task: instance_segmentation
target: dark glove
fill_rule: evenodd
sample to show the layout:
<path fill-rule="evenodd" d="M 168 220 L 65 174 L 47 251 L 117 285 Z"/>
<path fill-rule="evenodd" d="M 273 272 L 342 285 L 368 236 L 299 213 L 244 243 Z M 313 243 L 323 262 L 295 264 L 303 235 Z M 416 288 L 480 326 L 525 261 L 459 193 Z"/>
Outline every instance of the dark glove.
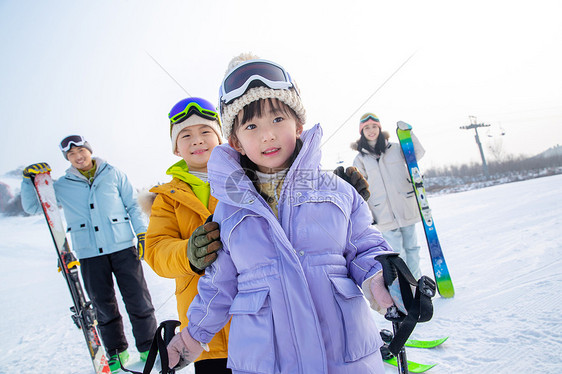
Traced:
<path fill-rule="evenodd" d="M 187 256 L 194 271 L 200 273 L 209 266 L 216 260 L 217 256 L 216 252 L 222 248 L 222 244 L 220 240 L 220 232 L 218 223 L 210 221 L 195 229 L 188 241 L 187 252 Z"/>
<path fill-rule="evenodd" d="M 144 260 L 145 238 L 146 232 L 141 233 L 137 234 L 137 247 L 139 258 L 140 260 Z"/>
<path fill-rule="evenodd" d="M 46 163 L 37 163 L 27 166 L 23 171 L 23 177 L 29 179 L 33 174 L 33 176 L 41 173 L 46 173 L 51 171 L 51 170 L 50 166 Z"/>
<path fill-rule="evenodd" d="M 334 170 L 334 174 L 335 174 L 353 186 L 366 202 L 370 198 L 370 193 L 368 189 L 369 185 L 367 181 L 357 168 L 352 166 L 346 168 L 344 173 L 344 167 L 340 166 Z"/>

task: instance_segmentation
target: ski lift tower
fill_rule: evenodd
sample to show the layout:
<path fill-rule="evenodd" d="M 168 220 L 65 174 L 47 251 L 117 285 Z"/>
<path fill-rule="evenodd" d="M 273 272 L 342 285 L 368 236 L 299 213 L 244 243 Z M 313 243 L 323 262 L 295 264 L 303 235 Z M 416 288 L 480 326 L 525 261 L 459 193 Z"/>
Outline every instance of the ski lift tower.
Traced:
<path fill-rule="evenodd" d="M 489 179 L 489 174 L 488 169 L 483 150 L 482 145 L 479 138 L 478 131 L 477 129 L 480 127 L 488 127 L 491 125 L 482 123 L 477 123 L 476 117 L 474 116 L 469 116 L 469 117 L 471 124 L 467 126 L 461 126 L 460 129 L 467 129 L 465 130 L 474 129 L 475 131 L 475 139 L 477 144 L 479 148 L 480 154 L 482 159 L 483 169 L 486 179 Z"/>

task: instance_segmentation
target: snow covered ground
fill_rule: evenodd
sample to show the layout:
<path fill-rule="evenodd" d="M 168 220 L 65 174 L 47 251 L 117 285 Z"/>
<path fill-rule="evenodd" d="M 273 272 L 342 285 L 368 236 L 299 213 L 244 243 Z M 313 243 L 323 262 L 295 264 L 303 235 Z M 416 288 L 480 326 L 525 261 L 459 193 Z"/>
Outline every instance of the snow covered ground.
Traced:
<path fill-rule="evenodd" d="M 427 340 L 447 335 L 450 339 L 440 347 L 426 350 L 409 348 L 407 352 L 409 360 L 439 364 L 428 373 L 553 373 L 562 371 L 562 303 L 560 295 L 562 284 L 562 244 L 560 237 L 562 222 L 562 175 L 558 175 L 453 194 L 429 197 L 436 225 L 456 290 L 454 299 L 434 298 L 435 313 L 432 321 L 416 326 L 413 337 Z M 70 319 L 70 298 L 61 275 L 57 273 L 53 245 L 42 216 L 0 218 L 0 306 L 0 373 L 93 373 L 82 335 Z M 145 272 L 159 320 L 174 319 L 176 314 L 173 281 L 157 277 L 146 265 Z M 422 269 L 425 274 L 432 275 L 425 243 L 422 252 Z M 131 356 L 137 357 L 130 331 L 130 325 L 125 317 Z M 380 328 L 390 328 L 390 323 L 374 313 Z M 386 373 L 396 373 L 396 368 L 387 366 Z M 194 373 L 191 366 L 182 373 Z M 424 243 L 423 235 L 419 226 L 420 241 Z"/>

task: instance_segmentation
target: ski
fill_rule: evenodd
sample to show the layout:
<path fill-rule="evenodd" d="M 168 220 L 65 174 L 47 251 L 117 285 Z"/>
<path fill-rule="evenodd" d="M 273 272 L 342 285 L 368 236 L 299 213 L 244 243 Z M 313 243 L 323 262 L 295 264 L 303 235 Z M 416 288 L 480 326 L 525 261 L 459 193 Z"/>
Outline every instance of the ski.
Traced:
<path fill-rule="evenodd" d="M 406 343 L 405 342 L 405 346 L 415 348 L 433 348 L 439 346 L 445 342 L 448 338 L 449 337 L 443 337 L 443 338 L 432 340 L 424 340 L 408 339 Z"/>
<path fill-rule="evenodd" d="M 439 339 L 431 340 L 426 340 L 408 339 L 405 344 L 405 346 L 415 348 L 433 348 L 438 346 L 444 343 L 449 337 L 444 337 Z M 392 331 L 386 329 L 383 329 L 379 331 L 382 341 L 388 344 L 392 341 L 394 335 Z"/>
<path fill-rule="evenodd" d="M 398 357 L 392 354 L 388 348 L 388 346 L 393 339 L 394 335 L 390 330 L 383 329 L 379 332 L 384 344 L 380 349 L 380 350 L 383 361 L 388 364 L 399 368 L 400 373 L 403 369 L 405 373 L 411 372 L 412 373 L 422 373 L 432 368 L 438 364 L 423 364 L 416 362 L 407 360 L 404 355 L 403 361 L 399 362 Z M 407 364 L 407 369 L 404 363 L 405 361 Z M 421 346 L 416 346 L 414 346 L 421 349 Z M 419 342 L 418 340 L 413 342 Z M 427 342 L 426 340 L 421 342 Z M 404 348 L 402 346 L 402 351 Z"/>
<path fill-rule="evenodd" d="M 73 301 L 73 305 L 70 309 L 72 313 L 72 320 L 83 332 L 94 368 L 96 374 L 112 374 L 96 327 L 97 323 L 95 311 L 90 301 L 87 301 L 83 290 L 78 271 L 78 262 L 74 255 L 71 251 L 67 240 L 61 217 L 59 212 L 52 180 L 49 172 L 43 172 L 31 177 L 34 186 L 45 216 L 55 247 L 57 253 L 59 266 L 69 289 Z"/>
<path fill-rule="evenodd" d="M 407 123 L 400 121 L 398 123 L 397 134 L 403 154 L 404 155 L 418 204 L 419 211 L 422 219 L 424 229 L 438 291 L 441 296 L 446 298 L 450 298 L 454 296 L 454 287 L 450 275 L 438 238 L 430 208 L 428 203 L 421 173 L 418 166 L 414 151 L 414 147 L 410 133 L 412 127 Z M 400 128 L 408 128 L 405 130 Z"/>
<path fill-rule="evenodd" d="M 408 360 L 407 362 L 408 364 L 408 371 L 412 373 L 422 373 L 427 371 L 437 365 L 438 364 L 423 364 Z M 392 358 L 382 360 L 386 363 L 393 366 L 398 367 L 397 357 L 392 357 Z"/>

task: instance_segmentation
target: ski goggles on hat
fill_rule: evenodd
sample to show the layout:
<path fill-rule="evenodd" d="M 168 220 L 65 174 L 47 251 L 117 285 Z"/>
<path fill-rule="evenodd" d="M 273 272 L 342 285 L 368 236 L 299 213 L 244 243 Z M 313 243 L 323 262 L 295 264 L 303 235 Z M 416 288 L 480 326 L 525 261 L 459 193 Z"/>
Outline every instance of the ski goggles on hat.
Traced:
<path fill-rule="evenodd" d="M 62 140 L 59 146 L 62 152 L 68 152 L 72 146 L 74 146 L 81 147 L 85 145 L 86 141 L 82 136 L 78 135 L 72 135 L 68 136 Z"/>
<path fill-rule="evenodd" d="M 380 122 L 380 120 L 374 115 L 370 113 L 366 113 L 368 114 L 363 115 L 360 120 L 360 123 L 364 123 L 368 121 L 368 120 L 372 120 L 376 122 Z"/>
<path fill-rule="evenodd" d="M 296 88 L 288 72 L 281 66 L 273 62 L 265 60 L 258 59 L 256 60 L 250 60 L 243 63 L 234 68 L 224 79 L 220 87 L 219 92 L 220 101 L 221 105 L 225 105 L 240 97 L 250 88 L 264 86 L 274 89 L 283 89 Z"/>
<path fill-rule="evenodd" d="M 182 100 L 175 104 L 167 116 L 169 117 L 171 126 L 175 124 L 183 121 L 193 114 L 195 114 L 207 119 L 214 120 L 219 120 L 218 114 L 214 106 L 208 101 L 204 99 L 195 97 L 191 97 Z"/>

